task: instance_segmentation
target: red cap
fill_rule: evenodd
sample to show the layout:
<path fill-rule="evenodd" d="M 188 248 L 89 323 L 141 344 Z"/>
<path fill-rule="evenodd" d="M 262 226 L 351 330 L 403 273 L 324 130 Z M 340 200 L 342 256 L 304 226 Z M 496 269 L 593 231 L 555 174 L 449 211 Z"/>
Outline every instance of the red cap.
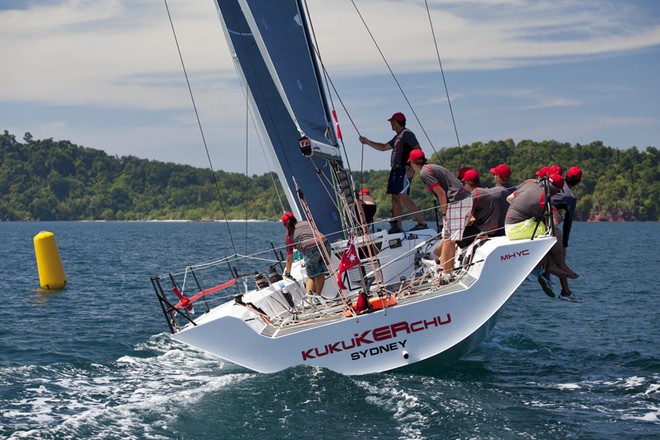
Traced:
<path fill-rule="evenodd" d="M 563 190 L 564 185 L 564 181 L 561 175 L 556 173 L 553 173 L 549 175 L 550 182 L 553 186 L 561 191 L 562 190 Z"/>
<path fill-rule="evenodd" d="M 464 174 L 462 181 L 465 182 L 475 182 L 479 180 L 479 175 L 478 171 L 473 169 L 468 169 Z"/>
<path fill-rule="evenodd" d="M 576 167 L 572 167 L 567 171 L 566 176 L 567 178 L 571 178 L 574 180 L 581 181 L 582 177 L 582 171 L 580 168 Z"/>
<path fill-rule="evenodd" d="M 405 122 L 406 120 L 406 119 L 403 113 L 399 112 L 395 113 L 394 113 L 391 118 L 388 119 L 388 121 L 394 121 L 392 120 L 399 122 Z"/>
<path fill-rule="evenodd" d="M 425 159 L 425 157 L 424 152 L 420 149 L 415 149 L 410 152 L 408 162 L 414 162 Z"/>
<path fill-rule="evenodd" d="M 281 220 L 284 226 L 286 226 L 290 218 L 295 218 L 294 214 L 291 212 L 285 212 L 282 217 Z"/>
<path fill-rule="evenodd" d="M 562 171 L 562 167 L 557 165 L 551 165 L 549 168 L 549 173 L 552 174 L 557 174 L 561 175 L 563 170 Z"/>
<path fill-rule="evenodd" d="M 509 166 L 505 164 L 499 164 L 499 165 L 495 167 L 490 169 L 490 172 L 499 176 L 500 177 L 505 179 L 511 176 L 511 170 Z"/>
<path fill-rule="evenodd" d="M 536 174 L 539 178 L 542 178 L 547 176 L 552 173 L 550 173 L 550 169 L 547 167 L 543 167 L 537 171 Z"/>
<path fill-rule="evenodd" d="M 366 188 L 364 188 L 360 190 L 359 194 L 370 194 L 370 191 Z"/>
<path fill-rule="evenodd" d="M 466 172 L 472 168 L 465 166 L 465 167 L 461 167 L 458 172 L 457 176 L 460 181 L 463 181 L 463 178 Z"/>

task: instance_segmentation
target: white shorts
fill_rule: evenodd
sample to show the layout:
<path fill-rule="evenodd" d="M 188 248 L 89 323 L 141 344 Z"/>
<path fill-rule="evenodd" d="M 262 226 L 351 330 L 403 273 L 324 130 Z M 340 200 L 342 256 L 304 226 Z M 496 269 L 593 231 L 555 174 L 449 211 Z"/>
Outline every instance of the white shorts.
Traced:
<path fill-rule="evenodd" d="M 446 216 L 443 220 L 442 239 L 452 241 L 458 241 L 462 240 L 464 231 L 471 213 L 473 202 L 472 197 L 468 197 L 464 199 L 450 204 L 446 208 Z"/>

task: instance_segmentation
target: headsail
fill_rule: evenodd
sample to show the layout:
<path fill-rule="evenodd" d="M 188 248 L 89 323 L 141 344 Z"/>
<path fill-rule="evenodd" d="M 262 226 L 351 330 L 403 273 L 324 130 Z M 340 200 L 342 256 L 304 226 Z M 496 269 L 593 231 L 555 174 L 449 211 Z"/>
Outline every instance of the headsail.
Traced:
<path fill-rule="evenodd" d="M 303 135 L 309 138 L 314 146 L 321 144 L 325 152 L 336 152 L 336 158 L 330 161 L 341 162 L 314 55 L 311 49 L 302 12 L 297 1 L 233 0 L 217 0 L 219 13 L 224 26 L 228 41 L 252 105 L 259 117 L 264 132 L 267 136 L 279 167 L 278 174 L 287 194 L 290 205 L 300 219 L 302 210 L 295 194 L 295 181 L 303 192 L 307 203 L 321 232 L 329 236 L 343 228 L 336 204 L 336 197 L 333 182 L 333 171 L 327 155 L 306 157 L 300 152 L 299 141 Z"/>

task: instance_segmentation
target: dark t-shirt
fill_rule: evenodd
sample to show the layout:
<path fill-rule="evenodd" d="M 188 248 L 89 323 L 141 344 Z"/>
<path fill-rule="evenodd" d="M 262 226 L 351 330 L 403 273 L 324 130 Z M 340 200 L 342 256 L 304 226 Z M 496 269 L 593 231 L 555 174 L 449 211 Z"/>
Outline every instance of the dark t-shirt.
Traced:
<path fill-rule="evenodd" d="M 436 186 L 440 186 L 446 192 L 448 204 L 449 203 L 462 200 L 470 196 L 470 193 L 462 184 L 455 175 L 445 168 L 439 165 L 431 164 L 425 164 L 420 171 L 420 179 L 426 186 L 428 190 L 432 191 Z"/>
<path fill-rule="evenodd" d="M 503 218 L 504 218 L 509 207 L 509 204 L 507 200 L 508 195 L 509 195 L 516 190 L 516 187 L 509 183 L 505 183 L 507 184 L 497 185 L 493 187 L 494 192 L 494 196 L 497 197 L 498 201 L 500 205 L 500 210 L 502 214 Z"/>
<path fill-rule="evenodd" d="M 489 233 L 494 236 L 500 235 L 504 235 L 504 220 L 506 211 L 502 211 L 499 197 L 500 191 L 493 188 L 476 188 L 472 191 L 473 203 L 473 208 L 472 215 L 474 219 L 473 225 L 479 229 L 482 233 Z"/>
<path fill-rule="evenodd" d="M 408 129 L 404 129 L 392 138 L 388 143 L 392 147 L 391 164 L 392 168 L 396 167 L 407 166 L 410 153 L 414 147 L 418 145 L 418 141 L 413 132 Z"/>
<path fill-rule="evenodd" d="M 524 182 L 514 193 L 515 195 L 508 209 L 505 220 L 505 224 L 515 224 L 530 219 L 541 220 L 545 199 L 544 190 L 535 180 L 531 179 Z"/>
<path fill-rule="evenodd" d="M 576 197 L 570 188 L 565 184 L 562 191 L 552 196 L 552 203 L 554 207 L 565 211 L 563 222 L 563 230 L 562 239 L 564 247 L 568 247 L 568 243 L 573 219 L 575 215 L 576 205 L 577 201 Z"/>
<path fill-rule="evenodd" d="M 505 200 L 507 196 L 516 190 L 516 187 L 510 183 L 504 183 L 494 186 L 494 188 L 498 188 L 500 189 L 502 193 L 506 194 L 504 198 Z"/>

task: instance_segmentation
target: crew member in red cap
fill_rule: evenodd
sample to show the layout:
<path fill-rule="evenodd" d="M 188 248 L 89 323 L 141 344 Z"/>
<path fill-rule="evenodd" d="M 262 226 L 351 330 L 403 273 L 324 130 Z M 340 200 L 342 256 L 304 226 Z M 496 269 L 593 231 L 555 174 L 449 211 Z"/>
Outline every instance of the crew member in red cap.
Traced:
<path fill-rule="evenodd" d="M 506 234 L 511 240 L 530 238 L 535 228 L 537 236 L 545 235 L 546 231 L 546 224 L 549 219 L 549 213 L 544 213 L 545 199 L 545 194 L 544 190 L 545 182 L 545 178 L 550 183 L 549 187 L 551 196 L 563 190 L 564 182 L 562 177 L 557 174 L 549 174 L 549 169 L 545 166 L 536 173 L 541 180 L 530 179 L 522 183 L 520 187 L 506 198 L 510 205 L 507 212 L 505 222 L 505 228 Z M 536 229 L 536 223 L 540 225 Z M 552 210 L 554 215 L 556 210 Z M 559 220 L 558 216 L 554 217 Z"/>
<path fill-rule="evenodd" d="M 548 169 L 549 174 L 557 174 L 561 176 L 563 174 L 563 170 L 561 166 L 553 164 Z"/>
<path fill-rule="evenodd" d="M 419 172 L 421 181 L 426 185 L 427 189 L 433 192 L 436 196 L 440 205 L 443 220 L 442 239 L 435 251 L 436 260 L 438 256 L 443 269 L 441 281 L 443 284 L 451 281 L 454 269 L 454 261 L 456 242 L 461 240 L 472 208 L 472 200 L 468 191 L 453 173 L 440 165 L 428 164 L 422 150 L 415 150 L 410 153 L 409 161 L 414 171 Z"/>
<path fill-rule="evenodd" d="M 507 198 L 510 204 L 505 220 L 505 230 L 506 236 L 513 240 L 530 238 L 536 227 L 536 237 L 546 233 L 549 220 L 549 213 L 544 213 L 545 199 L 544 185 L 546 179 L 549 184 L 550 194 L 552 196 L 562 191 L 564 186 L 564 179 L 557 173 L 550 174 L 549 169 L 544 167 L 536 173 L 543 180 L 539 181 L 533 179 L 527 180 Z M 541 262 L 540 267 L 545 268 L 546 272 L 554 274 L 560 278 L 575 278 L 579 277 L 565 262 L 565 250 L 562 243 L 558 240 Z M 542 274 L 539 278 L 539 282 L 548 296 L 555 296 L 551 288 L 543 284 Z M 560 218 L 554 208 L 553 213 L 556 224 Z"/>
<path fill-rule="evenodd" d="M 574 219 L 577 200 L 575 195 L 572 191 L 572 188 L 580 182 L 582 178 L 582 170 L 577 167 L 571 167 L 566 173 L 565 183 L 563 191 L 553 196 L 552 200 L 553 204 L 557 209 L 565 211 L 563 227 L 563 241 L 564 247 L 568 247 L 569 237 L 573 219 Z"/>
<path fill-rule="evenodd" d="M 553 205 L 556 209 L 564 211 L 564 217 L 562 230 L 561 237 L 562 243 L 565 251 L 568 246 L 570 233 L 573 219 L 574 220 L 577 201 L 576 195 L 572 192 L 572 188 L 580 182 L 582 178 L 582 170 L 577 167 L 572 167 L 566 172 L 565 183 L 562 192 L 555 194 L 552 198 Z M 560 278 L 560 282 L 562 287 L 560 298 L 572 301 L 579 301 L 576 295 L 571 292 L 566 278 Z M 549 275 L 547 272 L 543 275 L 546 283 L 549 283 Z"/>
<path fill-rule="evenodd" d="M 490 169 L 490 173 L 492 173 L 496 184 L 495 187 L 500 188 L 505 195 L 504 198 L 505 198 L 517 188 L 510 183 L 511 174 L 511 170 L 509 166 L 503 163 L 495 167 Z"/>
<path fill-rule="evenodd" d="M 464 181 L 464 176 L 467 171 L 471 170 L 471 168 L 466 166 L 460 168 L 457 174 L 458 179 L 462 182 Z"/>
<path fill-rule="evenodd" d="M 418 141 L 413 132 L 405 127 L 406 119 L 403 113 L 396 112 L 388 120 L 396 134 L 389 142 L 385 143 L 374 142 L 363 136 L 358 137 L 360 142 L 380 151 L 392 150 L 390 162 L 391 168 L 388 182 L 387 193 L 391 195 L 392 201 L 392 214 L 396 218 L 398 227 L 391 229 L 390 233 L 401 232 L 401 217 L 403 213 L 402 203 L 416 217 L 417 225 L 412 230 L 428 229 L 416 205 L 409 197 L 410 179 L 414 173 L 409 169 L 408 160 L 411 151 L 420 149 Z"/>
<path fill-rule="evenodd" d="M 315 235 L 311 225 L 308 221 L 298 221 L 292 212 L 286 212 L 281 219 L 283 224 L 287 230 L 285 239 L 287 246 L 285 276 L 290 276 L 290 273 L 293 261 L 293 253 L 294 247 L 304 256 L 305 267 L 308 278 L 306 282 L 306 289 L 309 295 L 317 294 L 320 297 L 325 281 L 325 276 L 328 271 L 323 258 L 319 249 L 320 246 L 328 247 L 326 238 L 317 231 Z"/>
<path fill-rule="evenodd" d="M 375 214 L 377 210 L 377 206 L 376 202 L 370 194 L 370 191 L 366 188 L 364 188 L 359 191 L 358 198 L 360 202 L 365 219 L 366 224 L 369 225 L 373 223 L 373 219 Z"/>
<path fill-rule="evenodd" d="M 477 170 L 473 169 L 467 169 L 463 174 L 461 178 L 459 171 L 459 180 L 465 185 L 468 190 L 471 190 L 480 186 L 480 176 Z"/>
<path fill-rule="evenodd" d="M 573 181 L 573 183 L 569 182 L 570 183 L 572 187 L 578 183 L 582 180 L 582 170 L 578 167 L 570 167 L 566 174 L 566 179 L 564 180 L 568 180 Z"/>
<path fill-rule="evenodd" d="M 484 188 L 480 187 L 480 180 L 479 173 L 475 170 L 471 169 L 464 173 L 463 182 L 466 188 L 471 191 L 472 201 L 472 210 L 469 223 L 464 232 L 464 239 L 457 244 L 462 248 L 471 244 L 475 237 L 483 239 L 487 236 L 499 236 L 504 235 L 504 222 L 506 211 L 502 211 L 499 198 L 501 191 L 496 188 Z"/>
<path fill-rule="evenodd" d="M 503 163 L 502 163 L 493 168 L 490 168 L 490 172 L 493 176 L 495 184 L 493 188 L 497 190 L 497 194 L 500 205 L 500 209 L 504 216 L 508 209 L 509 203 L 506 198 L 517 189 L 516 187 L 510 183 L 511 174 L 511 170 L 509 166 Z"/>

